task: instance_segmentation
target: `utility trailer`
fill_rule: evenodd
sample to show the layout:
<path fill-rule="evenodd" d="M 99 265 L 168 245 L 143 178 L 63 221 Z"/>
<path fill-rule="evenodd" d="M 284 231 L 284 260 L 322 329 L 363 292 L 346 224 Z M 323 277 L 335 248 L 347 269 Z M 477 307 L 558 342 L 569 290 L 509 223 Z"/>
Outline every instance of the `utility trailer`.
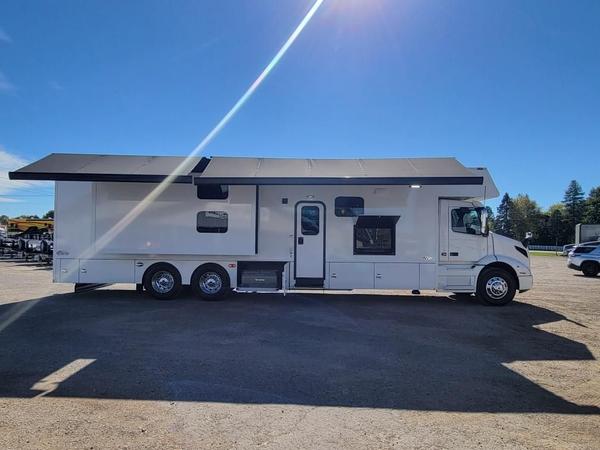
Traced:
<path fill-rule="evenodd" d="M 353 289 L 427 290 L 432 289 L 464 295 L 476 294 L 486 303 L 496 305 L 509 303 L 517 291 L 525 291 L 533 287 L 527 251 L 520 242 L 488 232 L 485 209 L 480 202 L 499 194 L 486 168 L 467 168 L 453 158 L 355 159 L 291 159 L 271 158 L 138 156 L 74 154 L 53 154 L 9 174 L 11 179 L 55 181 L 54 281 L 61 283 L 134 283 L 158 299 L 174 298 L 185 284 L 203 299 L 220 299 L 232 291 L 282 291 L 300 289 L 348 290 Z"/>

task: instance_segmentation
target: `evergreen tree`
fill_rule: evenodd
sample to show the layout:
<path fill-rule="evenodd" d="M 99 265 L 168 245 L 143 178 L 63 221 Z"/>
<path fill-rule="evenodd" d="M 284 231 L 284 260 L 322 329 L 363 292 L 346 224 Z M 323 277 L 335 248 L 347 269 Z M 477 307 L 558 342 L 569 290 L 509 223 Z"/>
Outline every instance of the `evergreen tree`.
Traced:
<path fill-rule="evenodd" d="M 508 193 L 505 193 L 502 199 L 500 204 L 497 209 L 497 213 L 495 219 L 495 226 L 494 228 L 496 233 L 509 237 L 514 238 L 513 225 L 512 219 L 513 209 L 513 203 Z"/>
<path fill-rule="evenodd" d="M 53 219 L 54 217 L 54 210 L 49 210 L 45 215 L 44 213 L 43 219 Z"/>
<path fill-rule="evenodd" d="M 559 203 L 550 206 L 548 210 L 547 232 L 548 236 L 547 244 L 555 245 L 563 245 L 568 243 L 568 229 L 565 222 L 564 211 L 565 209 L 563 203 Z"/>
<path fill-rule="evenodd" d="M 572 180 L 564 194 L 563 203 L 565 206 L 565 220 L 569 230 L 568 236 L 570 241 L 574 241 L 575 231 L 575 224 L 582 222 L 585 206 L 584 193 L 580 185 L 576 180 Z"/>
<path fill-rule="evenodd" d="M 493 211 L 491 207 L 487 206 L 485 208 L 487 212 L 488 220 L 488 226 L 490 231 L 495 231 L 495 219 Z"/>
<path fill-rule="evenodd" d="M 587 199 L 585 203 L 585 210 L 583 220 L 584 223 L 589 224 L 600 224 L 600 186 L 592 188 Z"/>

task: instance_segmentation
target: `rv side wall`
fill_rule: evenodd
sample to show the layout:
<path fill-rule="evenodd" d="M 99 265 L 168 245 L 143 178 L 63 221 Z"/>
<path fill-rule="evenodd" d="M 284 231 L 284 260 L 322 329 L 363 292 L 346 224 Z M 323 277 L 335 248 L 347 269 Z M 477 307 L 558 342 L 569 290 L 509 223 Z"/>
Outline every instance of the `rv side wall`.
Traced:
<path fill-rule="evenodd" d="M 289 263 L 287 273 L 293 273 L 295 245 L 294 218 L 296 203 L 317 201 L 325 203 L 325 219 L 324 287 L 341 289 L 373 288 L 436 289 L 439 229 L 438 197 L 467 198 L 481 196 L 481 186 L 424 186 L 418 189 L 402 186 L 260 186 L 258 190 L 259 212 L 257 233 L 255 233 L 256 186 L 229 186 L 229 198 L 221 200 L 202 200 L 197 197 L 195 186 L 184 184 L 170 186 L 156 201 L 151 203 L 102 249 L 94 248 L 94 241 L 106 233 L 142 200 L 157 185 L 140 183 L 108 183 L 56 182 L 56 235 L 54 280 L 60 282 L 140 282 L 144 271 L 152 262 L 169 261 L 179 269 L 184 283 L 188 283 L 194 269 L 203 262 L 219 262 L 229 273 L 234 287 L 237 279 L 235 265 L 236 261 L 283 261 Z M 344 196 L 364 199 L 364 215 L 399 217 L 395 229 L 395 244 L 393 254 L 355 254 L 354 233 L 355 217 L 339 217 L 335 212 L 335 198 Z M 222 233 L 197 232 L 197 214 L 203 212 L 227 212 L 227 231 Z M 255 254 L 255 237 L 258 237 L 258 252 Z M 293 280 L 287 279 L 288 285 L 293 287 Z"/>

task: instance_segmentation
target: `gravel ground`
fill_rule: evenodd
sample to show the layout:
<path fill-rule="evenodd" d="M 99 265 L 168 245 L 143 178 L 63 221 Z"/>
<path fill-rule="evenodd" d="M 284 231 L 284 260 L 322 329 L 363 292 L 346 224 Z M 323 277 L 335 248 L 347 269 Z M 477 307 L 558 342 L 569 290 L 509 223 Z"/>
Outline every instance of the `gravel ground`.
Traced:
<path fill-rule="evenodd" d="M 222 302 L 200 302 L 188 295 L 171 302 L 161 302 L 137 295 L 128 285 L 74 295 L 70 286 L 50 284 L 51 272 L 42 266 L 0 260 L 0 449 L 113 448 L 392 448 L 600 448 L 600 368 L 595 356 L 600 355 L 600 277 L 589 280 L 566 268 L 564 257 L 533 257 L 535 288 L 505 308 L 493 308 L 439 294 L 389 296 L 382 293 L 350 294 L 236 295 Z"/>

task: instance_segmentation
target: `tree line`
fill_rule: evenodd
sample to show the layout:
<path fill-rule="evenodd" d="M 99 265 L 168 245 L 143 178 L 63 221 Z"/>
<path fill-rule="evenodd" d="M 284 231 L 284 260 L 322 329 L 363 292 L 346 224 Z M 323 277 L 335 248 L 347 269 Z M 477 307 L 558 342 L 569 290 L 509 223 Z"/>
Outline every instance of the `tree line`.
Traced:
<path fill-rule="evenodd" d="M 50 210 L 41 217 L 41 218 L 37 215 L 22 215 L 15 218 L 16 219 L 53 219 L 54 217 L 54 210 Z M 8 223 L 8 221 L 10 218 L 6 215 L 0 215 L 0 225 Z"/>
<path fill-rule="evenodd" d="M 571 180 L 565 192 L 562 202 L 551 205 L 547 210 L 543 211 L 538 204 L 526 194 L 520 194 L 513 198 L 505 193 L 491 222 L 492 230 L 496 233 L 522 241 L 527 231 L 533 233 L 532 244 L 547 245 L 563 245 L 575 242 L 575 225 L 579 223 L 590 224 L 600 224 L 600 186 L 592 188 L 587 198 L 581 186 L 576 180 Z"/>

